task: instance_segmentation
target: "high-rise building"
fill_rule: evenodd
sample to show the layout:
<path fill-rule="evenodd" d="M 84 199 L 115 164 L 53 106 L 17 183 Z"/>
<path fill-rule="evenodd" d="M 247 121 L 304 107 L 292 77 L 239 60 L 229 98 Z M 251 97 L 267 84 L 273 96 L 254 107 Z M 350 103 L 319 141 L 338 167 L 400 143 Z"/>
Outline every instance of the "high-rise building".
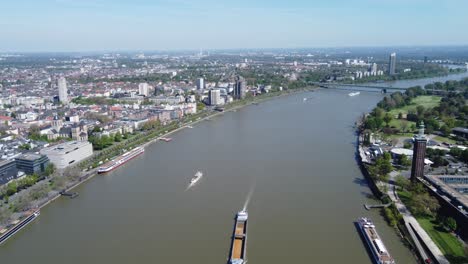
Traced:
<path fill-rule="evenodd" d="M 219 89 L 211 89 L 209 93 L 209 104 L 213 106 L 221 104 L 221 93 Z"/>
<path fill-rule="evenodd" d="M 237 76 L 234 89 L 234 98 L 237 99 L 244 99 L 246 95 L 246 83 L 244 78 L 240 76 Z"/>
<path fill-rule="evenodd" d="M 146 83 L 140 83 L 139 86 L 139 94 L 144 96 L 148 98 L 149 92 L 148 84 Z"/>
<path fill-rule="evenodd" d="M 389 60 L 389 67 L 388 71 L 389 75 L 395 75 L 396 71 L 396 53 L 391 53 Z"/>
<path fill-rule="evenodd" d="M 424 175 L 425 156 L 426 152 L 426 148 L 427 140 L 424 134 L 424 124 L 425 123 L 421 122 L 418 135 L 416 135 L 413 139 L 414 144 L 413 147 L 413 156 L 411 172 L 411 180 L 414 181 L 418 178 L 422 178 Z"/>
<path fill-rule="evenodd" d="M 68 102 L 68 93 L 66 80 L 64 77 L 60 77 L 57 81 L 58 91 L 59 97 L 59 101 L 60 103 L 67 104 Z"/>
<path fill-rule="evenodd" d="M 371 67 L 370 68 L 371 75 L 377 75 L 378 67 L 376 63 L 372 63 Z"/>
<path fill-rule="evenodd" d="M 197 89 L 198 90 L 204 89 L 205 87 L 204 83 L 204 79 L 202 78 L 198 78 L 196 83 Z"/>

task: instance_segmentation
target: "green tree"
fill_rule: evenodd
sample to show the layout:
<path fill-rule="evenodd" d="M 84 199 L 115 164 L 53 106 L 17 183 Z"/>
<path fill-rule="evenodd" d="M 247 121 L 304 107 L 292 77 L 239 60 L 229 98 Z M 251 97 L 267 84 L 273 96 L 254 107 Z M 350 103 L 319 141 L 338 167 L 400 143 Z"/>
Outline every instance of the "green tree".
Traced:
<path fill-rule="evenodd" d="M 391 113 L 386 113 L 384 117 L 383 118 L 384 122 L 385 122 L 387 127 L 388 127 L 393 118 L 390 114 Z"/>
<path fill-rule="evenodd" d="M 25 150 L 30 150 L 31 149 L 31 145 L 27 143 L 24 144 L 20 145 L 22 146 L 19 146 L 20 149 Z"/>
<path fill-rule="evenodd" d="M 122 140 L 122 136 L 120 132 L 117 132 L 114 137 L 114 141 L 117 142 L 121 142 Z"/>
<path fill-rule="evenodd" d="M 444 225 L 448 230 L 453 232 L 454 231 L 457 229 L 457 223 L 454 218 L 450 217 L 446 217 L 448 218 L 445 218 L 443 225 L 444 223 Z"/>
<path fill-rule="evenodd" d="M 41 137 L 40 132 L 40 128 L 36 125 L 31 125 L 29 129 L 29 138 L 33 139 L 34 140 L 39 140 Z"/>
<path fill-rule="evenodd" d="M 399 158 L 399 164 L 404 167 L 405 167 L 405 168 L 410 166 L 411 164 L 411 160 L 404 154 L 402 154 Z"/>
<path fill-rule="evenodd" d="M 7 184 L 7 191 L 6 195 L 9 196 L 13 195 L 14 194 L 18 191 L 18 186 L 16 182 L 14 181 L 13 181 Z"/>
<path fill-rule="evenodd" d="M 413 195 L 411 200 L 410 203 L 410 207 L 413 213 L 418 216 L 427 216 L 432 217 L 436 215 L 437 211 L 440 207 L 440 206 L 439 202 L 435 198 L 431 196 L 426 192 L 425 193 L 421 193 L 419 194 Z"/>
<path fill-rule="evenodd" d="M 205 109 L 205 104 L 201 102 L 197 102 L 197 111 L 201 111 Z"/>
<path fill-rule="evenodd" d="M 402 175 L 397 175 L 395 179 L 395 184 L 403 189 L 408 189 L 411 183 L 409 179 L 408 179 Z"/>
<path fill-rule="evenodd" d="M 52 175 L 55 171 L 55 165 L 52 163 L 50 161 L 46 167 L 44 172 L 45 176 L 48 176 Z"/>

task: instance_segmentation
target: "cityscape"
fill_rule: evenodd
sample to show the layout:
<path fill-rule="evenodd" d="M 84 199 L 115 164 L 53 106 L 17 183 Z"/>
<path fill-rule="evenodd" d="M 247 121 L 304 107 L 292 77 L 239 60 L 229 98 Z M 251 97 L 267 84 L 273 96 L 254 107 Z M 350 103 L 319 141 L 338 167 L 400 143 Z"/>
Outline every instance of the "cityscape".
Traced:
<path fill-rule="evenodd" d="M 335 4 L 292 2 L 291 7 L 280 3 L 226 3 L 226 10 L 244 10 L 246 14 L 259 16 L 251 19 L 252 29 L 242 21 L 237 25 L 245 34 L 232 34 L 236 40 L 224 42 L 225 32 L 219 32 L 218 40 L 188 41 L 192 34 L 168 18 L 167 28 L 151 31 L 144 24 L 131 35 L 124 23 L 137 23 L 131 11 L 141 11 L 141 23 L 150 17 L 149 10 L 173 13 L 182 23 L 202 24 L 208 27 L 192 29 L 200 34 L 224 27 L 232 29 L 231 17 L 217 4 L 201 0 L 200 7 L 183 1 L 118 2 L 108 10 L 108 1 L 70 1 L 31 4 L 42 11 L 46 7 L 84 20 L 84 12 L 94 9 L 110 20 L 99 24 L 94 16 L 79 26 L 75 21 L 63 21 L 64 25 L 76 26 L 76 36 L 82 38 L 84 29 L 94 38 L 95 46 L 77 37 L 72 45 L 66 38 L 45 41 L 48 30 L 61 29 L 62 25 L 50 25 L 50 17 L 41 22 L 43 35 L 33 33 L 15 22 L 21 9 L 20 4 L 8 3 L 3 6 L 12 13 L 0 22 L 16 31 L 0 46 L 0 258 L 7 263 L 468 263 L 468 40 L 450 30 L 446 32 L 446 43 L 421 36 L 416 25 L 389 34 L 396 40 L 381 36 L 385 43 L 372 42 L 362 31 L 358 34 L 372 45 L 345 40 L 325 44 L 329 34 L 346 35 L 342 30 L 326 33 L 316 31 L 317 44 L 313 40 L 295 35 L 296 29 L 284 34 L 286 39 L 253 34 L 279 25 L 261 12 L 265 8 L 275 14 L 292 15 L 307 25 L 310 22 L 301 10 L 334 10 L 341 14 L 346 8 Z M 106 38 L 115 40 L 106 33 L 96 35 L 111 20 L 110 32 L 120 29 L 130 37 L 145 32 L 157 32 L 164 40 L 149 38 L 107 42 Z M 442 17 L 459 12 L 452 0 L 445 4 L 431 3 L 423 10 L 431 12 L 440 8 Z M 227 20 L 219 20 L 220 25 L 185 12 L 205 8 L 206 12 L 218 12 L 213 18 L 224 14 Z M 386 8 L 399 8 L 403 3 L 379 3 L 372 12 L 387 18 Z M 278 44 L 268 46 L 263 43 L 269 38 Z M 451 19 L 433 28 L 450 26 Z M 267 26 L 258 19 L 263 18 L 272 24 Z M 459 24 L 465 25 L 468 19 L 457 20 Z M 38 39 L 26 45 L 22 40 Z M 187 41 L 182 43 L 179 35 L 185 35 Z M 336 19 L 344 27 L 344 18 Z M 95 30 L 88 23 L 97 22 Z M 293 21 L 282 21 L 292 27 Z"/>

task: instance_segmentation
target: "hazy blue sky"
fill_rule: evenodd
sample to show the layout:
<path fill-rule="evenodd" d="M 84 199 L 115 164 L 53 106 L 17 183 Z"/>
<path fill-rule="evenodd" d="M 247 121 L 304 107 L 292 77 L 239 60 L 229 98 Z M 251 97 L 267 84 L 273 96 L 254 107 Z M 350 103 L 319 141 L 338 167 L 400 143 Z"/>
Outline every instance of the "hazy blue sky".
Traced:
<path fill-rule="evenodd" d="M 0 0 L 0 51 L 88 51 L 111 50 L 137 50 L 235 48 L 284 48 L 307 47 L 364 46 L 415 45 L 461 45 L 468 44 L 468 0 L 268 0 L 93 0 Z"/>

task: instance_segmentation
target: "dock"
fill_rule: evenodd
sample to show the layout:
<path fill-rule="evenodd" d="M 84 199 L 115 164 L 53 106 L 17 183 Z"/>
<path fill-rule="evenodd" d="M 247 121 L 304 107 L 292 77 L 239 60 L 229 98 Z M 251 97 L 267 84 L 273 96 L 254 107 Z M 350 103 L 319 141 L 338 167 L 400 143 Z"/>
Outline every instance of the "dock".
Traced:
<path fill-rule="evenodd" d="M 77 192 L 70 192 L 62 191 L 61 190 L 60 195 L 68 197 L 71 199 L 73 199 L 79 196 L 79 193 Z"/>
<path fill-rule="evenodd" d="M 374 208 L 386 208 L 388 207 L 393 203 L 389 202 L 391 203 L 376 205 L 370 205 L 364 204 L 364 206 L 366 210 L 370 210 Z"/>

